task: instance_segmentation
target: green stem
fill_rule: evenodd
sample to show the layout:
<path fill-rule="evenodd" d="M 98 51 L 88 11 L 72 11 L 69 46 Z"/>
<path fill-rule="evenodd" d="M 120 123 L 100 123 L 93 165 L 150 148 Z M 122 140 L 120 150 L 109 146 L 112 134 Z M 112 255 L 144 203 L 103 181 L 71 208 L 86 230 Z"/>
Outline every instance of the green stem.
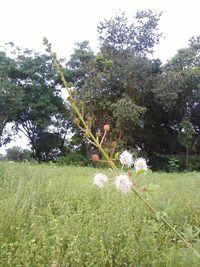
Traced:
<path fill-rule="evenodd" d="M 161 220 L 178 236 L 183 242 L 187 247 L 191 247 L 191 244 L 187 242 L 183 236 L 166 220 L 163 216 L 161 216 Z M 157 213 L 156 209 L 144 198 L 134 189 L 136 188 L 132 188 L 132 190 L 149 209 L 156 215 Z"/>

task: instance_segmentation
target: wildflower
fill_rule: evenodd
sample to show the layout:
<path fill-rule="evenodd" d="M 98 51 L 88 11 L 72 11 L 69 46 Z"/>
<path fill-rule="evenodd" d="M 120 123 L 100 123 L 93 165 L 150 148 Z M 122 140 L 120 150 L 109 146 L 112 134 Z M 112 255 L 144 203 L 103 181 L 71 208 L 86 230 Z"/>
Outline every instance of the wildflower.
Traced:
<path fill-rule="evenodd" d="M 99 158 L 98 154 L 93 154 L 91 158 L 93 162 L 94 161 L 98 161 L 99 159 Z"/>
<path fill-rule="evenodd" d="M 120 156 L 119 158 L 120 162 L 122 165 L 127 165 L 125 166 L 131 167 L 133 164 L 133 159 L 131 153 L 127 152 L 129 151 L 124 151 Z"/>
<path fill-rule="evenodd" d="M 146 160 L 143 158 L 138 158 L 134 163 L 134 165 L 136 172 L 141 171 L 148 171 L 148 167 L 146 163 Z"/>
<path fill-rule="evenodd" d="M 125 193 L 127 193 L 131 190 L 132 184 L 132 183 L 129 178 L 126 174 L 122 174 L 122 175 L 117 176 L 115 182 L 116 189 L 121 191 Z"/>
<path fill-rule="evenodd" d="M 101 188 L 104 187 L 105 182 L 108 180 L 106 175 L 105 175 L 101 173 L 97 173 L 99 174 L 95 174 L 94 179 L 94 184 Z"/>

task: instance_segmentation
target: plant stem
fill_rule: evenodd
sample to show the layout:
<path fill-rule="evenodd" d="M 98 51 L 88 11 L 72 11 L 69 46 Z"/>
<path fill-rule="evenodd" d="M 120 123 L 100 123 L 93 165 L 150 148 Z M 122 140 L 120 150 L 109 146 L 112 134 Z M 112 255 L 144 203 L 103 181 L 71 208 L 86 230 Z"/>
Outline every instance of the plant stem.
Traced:
<path fill-rule="evenodd" d="M 187 247 L 191 247 L 191 244 L 187 242 L 183 236 L 166 220 L 162 215 L 160 219 L 175 233 L 183 242 Z M 156 216 L 157 212 L 156 209 L 144 198 L 134 189 L 136 188 L 132 188 L 132 190 L 140 199 Z"/>

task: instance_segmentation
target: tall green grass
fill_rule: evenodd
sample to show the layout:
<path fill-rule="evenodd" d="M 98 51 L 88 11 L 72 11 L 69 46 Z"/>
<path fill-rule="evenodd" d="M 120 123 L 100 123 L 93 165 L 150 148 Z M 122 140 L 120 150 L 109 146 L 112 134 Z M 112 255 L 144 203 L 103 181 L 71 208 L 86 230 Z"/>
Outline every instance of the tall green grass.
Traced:
<path fill-rule="evenodd" d="M 155 221 L 154 217 L 133 194 L 124 195 L 116 191 L 112 183 L 101 190 L 92 185 L 92 176 L 98 169 L 73 167 L 60 167 L 44 165 L 33 165 L 1 163 L 0 168 L 0 266 L 50 266 L 54 267 L 67 266 L 171 266 L 200 266 L 200 262 L 190 249 L 186 249 L 174 234 L 159 221 Z M 170 222 L 189 239 L 194 239 L 193 235 L 200 227 L 200 173 L 173 174 L 155 173 L 150 173 L 139 178 L 138 184 L 147 184 L 151 183 L 160 185 L 159 190 L 151 194 L 150 200 L 158 208 L 165 209 L 168 204 L 167 210 Z M 200 242 L 196 241 L 195 246 L 200 252 Z M 200 239 L 198 233 L 195 239 Z"/>

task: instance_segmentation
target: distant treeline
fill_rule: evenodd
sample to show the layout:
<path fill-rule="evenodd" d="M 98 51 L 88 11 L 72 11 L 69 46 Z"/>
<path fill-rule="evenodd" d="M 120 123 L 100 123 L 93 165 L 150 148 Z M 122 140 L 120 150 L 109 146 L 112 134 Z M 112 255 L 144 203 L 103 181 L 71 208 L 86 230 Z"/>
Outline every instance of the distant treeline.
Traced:
<path fill-rule="evenodd" d="M 69 60 L 65 59 L 59 59 L 64 68 L 66 80 L 72 82 L 79 101 L 84 102 L 84 112 L 93 119 L 93 131 L 100 130 L 106 122 L 111 125 L 112 140 L 117 142 L 119 151 L 126 149 L 149 159 L 149 164 L 155 169 L 162 168 L 162 156 L 168 155 L 184 155 L 184 166 L 189 166 L 190 162 L 189 154 L 199 156 L 200 152 L 200 36 L 190 38 L 187 48 L 181 48 L 173 58 L 163 65 L 159 59 L 152 57 L 155 45 L 159 43 L 161 36 L 158 30 L 159 19 L 161 15 L 150 11 L 138 11 L 132 23 L 127 19 L 124 13 L 110 19 L 102 21 L 97 28 L 99 43 L 99 51 L 95 54 L 91 49 L 87 40 L 77 44 Z M 29 139 L 33 157 L 39 161 L 57 160 L 60 156 L 64 157 L 72 153 L 77 153 L 88 158 L 94 148 L 89 145 L 73 122 L 74 118 L 68 105 L 62 96 L 62 83 L 58 74 L 52 66 L 52 61 L 48 54 L 40 54 L 32 50 L 18 48 L 12 42 L 4 46 L 0 52 L 0 139 L 1 145 L 8 143 L 16 133 L 23 132 Z M 7 123 L 13 123 L 13 132 L 6 132 Z M 111 142 L 111 136 L 107 137 L 107 143 Z"/>

